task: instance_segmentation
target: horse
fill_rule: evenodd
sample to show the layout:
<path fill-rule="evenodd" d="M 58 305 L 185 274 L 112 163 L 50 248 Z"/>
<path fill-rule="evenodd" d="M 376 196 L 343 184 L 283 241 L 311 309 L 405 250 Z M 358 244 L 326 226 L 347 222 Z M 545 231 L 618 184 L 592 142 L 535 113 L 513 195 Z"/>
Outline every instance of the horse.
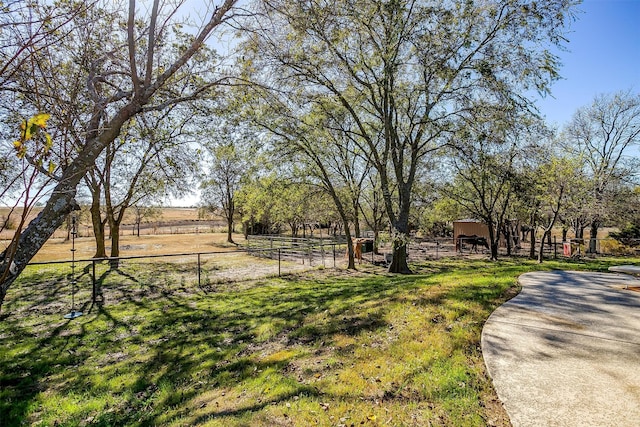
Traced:
<path fill-rule="evenodd" d="M 489 246 L 486 238 L 481 236 L 473 235 L 458 235 L 456 238 L 456 251 L 462 251 L 462 247 L 464 243 L 470 243 L 472 251 L 478 252 L 478 245 L 485 247 L 488 251 Z"/>

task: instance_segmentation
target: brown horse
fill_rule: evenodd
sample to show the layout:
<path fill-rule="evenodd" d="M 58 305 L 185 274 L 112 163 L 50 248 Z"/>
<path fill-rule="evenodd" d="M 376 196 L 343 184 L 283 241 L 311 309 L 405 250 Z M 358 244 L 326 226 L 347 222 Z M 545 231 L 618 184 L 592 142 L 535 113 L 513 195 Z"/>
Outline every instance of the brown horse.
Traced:
<path fill-rule="evenodd" d="M 462 252 L 463 245 L 466 243 L 471 244 L 471 251 L 478 252 L 478 245 L 485 247 L 488 251 L 489 246 L 487 241 L 485 237 L 474 235 L 458 235 L 456 238 L 456 251 Z"/>

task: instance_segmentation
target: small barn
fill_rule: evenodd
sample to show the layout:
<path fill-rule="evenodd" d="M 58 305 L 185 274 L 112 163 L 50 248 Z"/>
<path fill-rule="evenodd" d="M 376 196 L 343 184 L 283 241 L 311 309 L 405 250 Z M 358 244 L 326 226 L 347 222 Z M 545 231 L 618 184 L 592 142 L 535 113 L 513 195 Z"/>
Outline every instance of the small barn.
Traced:
<path fill-rule="evenodd" d="M 459 235 L 471 236 L 475 235 L 479 237 L 483 237 L 489 240 L 489 233 L 488 226 L 483 222 L 478 220 L 472 219 L 462 219 L 464 220 L 453 221 L 453 234 L 455 240 Z"/>

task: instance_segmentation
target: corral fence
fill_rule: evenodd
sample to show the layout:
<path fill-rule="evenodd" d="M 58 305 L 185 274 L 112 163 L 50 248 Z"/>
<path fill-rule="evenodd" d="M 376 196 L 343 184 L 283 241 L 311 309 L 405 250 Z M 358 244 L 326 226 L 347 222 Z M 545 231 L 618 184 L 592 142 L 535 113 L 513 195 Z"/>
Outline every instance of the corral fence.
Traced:
<path fill-rule="evenodd" d="M 346 241 L 344 237 L 331 239 L 323 238 L 295 238 L 277 235 L 249 236 L 244 249 L 257 256 L 270 257 L 280 256 L 284 259 L 310 264 L 333 262 L 337 259 L 346 257 Z M 626 246 L 611 238 L 593 239 L 568 239 L 563 242 L 556 236 L 544 242 L 544 253 L 547 258 L 565 258 L 611 256 L 640 256 L 640 240 L 627 242 Z M 414 238 L 408 244 L 409 261 L 436 259 L 443 257 L 485 255 L 490 253 L 489 248 L 469 237 L 456 240 L 450 237 L 426 238 Z M 391 242 L 383 241 L 378 244 L 378 253 L 363 250 L 362 261 L 382 265 L 389 265 L 392 249 Z M 531 248 L 531 241 L 521 241 L 510 249 L 510 256 L 529 256 Z M 507 249 L 503 243 L 498 249 L 499 256 L 507 256 Z M 535 254 L 539 251 L 541 242 L 539 238 L 535 243 Z M 280 249 L 280 254 L 274 251 Z M 372 237 L 365 233 L 368 238 Z"/>
<path fill-rule="evenodd" d="M 640 256 L 640 239 L 627 239 L 624 244 L 612 238 L 587 239 L 577 239 L 573 238 L 563 241 L 555 235 L 550 242 L 546 239 L 543 249 L 546 257 L 563 258 L 610 256 Z M 459 239 L 458 245 L 452 237 L 443 238 L 413 238 L 409 244 L 408 250 L 410 259 L 432 259 L 444 256 L 465 256 L 489 253 L 489 249 L 467 238 Z M 528 256 L 531 248 L 531 241 L 521 241 L 511 248 L 511 256 Z M 505 245 L 501 244 L 498 250 L 500 256 L 507 256 L 507 250 Z M 535 252 L 538 253 L 541 242 L 538 238 L 535 243 Z M 386 245 L 381 245 L 381 251 L 391 251 Z"/>
<path fill-rule="evenodd" d="M 85 296 L 85 300 L 89 298 L 92 304 L 104 300 L 102 292 L 102 282 L 107 275 L 116 274 L 122 276 L 122 282 L 141 283 L 146 280 L 155 283 L 167 282 L 172 275 L 172 281 L 195 283 L 199 287 L 225 283 L 279 276 L 300 272 L 319 267 L 335 267 L 340 263 L 343 244 L 325 241 L 320 244 L 274 245 L 274 247 L 259 247 L 254 243 L 252 247 L 222 252 L 202 252 L 82 259 L 29 263 L 30 267 L 37 268 L 40 273 L 45 273 L 47 267 L 53 268 L 73 286 L 73 294 L 78 290 L 87 293 L 90 289 L 90 296 Z M 168 269 L 161 267 L 163 263 L 175 265 L 175 268 Z"/>
<path fill-rule="evenodd" d="M 243 247 L 247 252 L 255 256 L 272 258 L 276 257 L 280 260 L 301 261 L 304 265 L 305 261 L 309 266 L 318 265 L 327 266 L 327 262 L 331 264 L 335 267 L 339 259 L 343 256 L 346 249 L 346 240 L 342 238 L 301 238 L 277 235 L 248 235 L 246 243 Z"/>
<path fill-rule="evenodd" d="M 202 289 L 213 289 L 219 286 L 236 286 L 239 282 L 301 272 L 320 267 L 332 268 L 345 265 L 346 243 L 345 239 L 308 239 L 277 236 L 250 236 L 245 246 L 235 250 L 223 252 L 205 252 L 84 259 L 30 263 L 29 268 L 36 268 L 35 273 L 35 288 L 52 286 L 57 289 L 64 288 L 83 306 L 112 300 L 110 294 L 126 297 L 130 292 L 142 292 L 146 289 L 160 289 L 171 293 L 177 288 L 195 289 L 195 285 Z M 599 239 L 592 241 L 581 239 L 572 239 L 565 242 L 554 239 L 551 244 L 545 243 L 545 254 L 547 258 L 557 257 L 640 256 L 640 246 L 623 245 L 612 239 Z M 420 261 L 451 256 L 487 256 L 487 248 L 478 248 L 478 253 L 467 244 L 457 250 L 453 238 L 413 239 L 409 245 L 409 261 Z M 390 263 L 391 244 L 387 242 L 380 245 L 380 253 L 363 253 L 362 261 L 386 266 Z M 511 252 L 515 256 L 529 256 L 528 242 L 523 242 L 518 249 Z M 501 257 L 505 255 L 505 248 L 500 248 Z"/>

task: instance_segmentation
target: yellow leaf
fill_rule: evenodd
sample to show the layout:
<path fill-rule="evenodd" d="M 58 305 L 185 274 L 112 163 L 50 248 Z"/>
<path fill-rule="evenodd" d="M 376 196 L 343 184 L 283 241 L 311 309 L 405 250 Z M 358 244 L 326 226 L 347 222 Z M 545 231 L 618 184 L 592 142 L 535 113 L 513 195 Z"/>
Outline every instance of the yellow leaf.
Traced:
<path fill-rule="evenodd" d="M 14 141 L 13 144 L 14 148 L 18 150 L 22 147 L 23 144 L 22 141 L 18 140 L 16 141 Z"/>
<path fill-rule="evenodd" d="M 45 133 L 46 142 L 45 147 L 47 152 L 53 145 L 51 137 L 48 133 Z"/>
<path fill-rule="evenodd" d="M 46 123 L 49 118 L 50 118 L 50 114 L 42 113 L 41 113 L 32 117 L 30 121 L 31 123 L 36 125 L 42 128 L 46 127 Z"/>
<path fill-rule="evenodd" d="M 53 173 L 56 167 L 55 163 L 54 163 L 50 161 L 48 167 L 48 169 L 49 173 Z"/>
<path fill-rule="evenodd" d="M 366 418 L 371 421 L 376 421 L 377 417 L 376 415 L 370 415 Z"/>

